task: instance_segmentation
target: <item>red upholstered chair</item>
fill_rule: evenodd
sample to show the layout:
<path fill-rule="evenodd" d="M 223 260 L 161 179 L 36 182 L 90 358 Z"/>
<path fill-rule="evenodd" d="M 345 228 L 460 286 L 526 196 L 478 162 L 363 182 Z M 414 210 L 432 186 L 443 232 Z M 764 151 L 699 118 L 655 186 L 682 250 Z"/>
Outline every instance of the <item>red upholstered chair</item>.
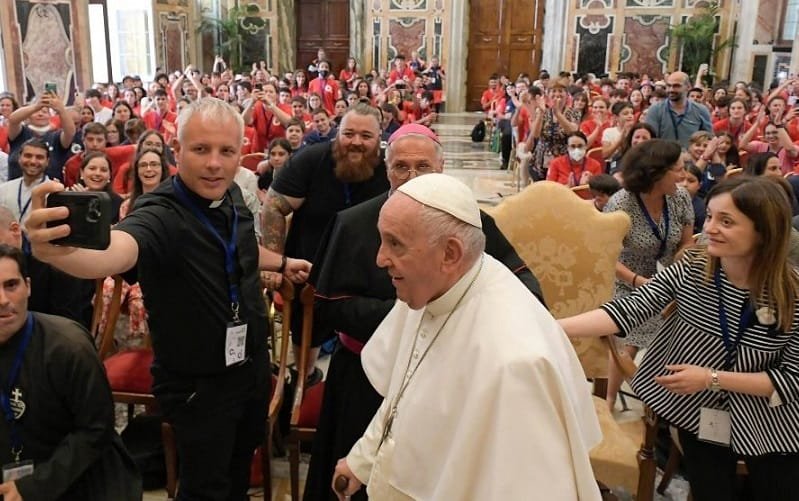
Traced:
<path fill-rule="evenodd" d="M 313 440 L 318 423 L 324 389 L 324 381 L 306 388 L 305 383 L 305 377 L 298 377 L 296 387 L 292 409 L 289 436 L 287 440 L 287 447 L 289 451 L 291 491 L 291 501 L 297 501 L 301 498 L 299 490 L 299 455 L 301 442 L 309 442 Z M 300 359 L 297 363 L 297 373 L 301 375 L 307 374 L 313 321 L 313 308 L 315 289 L 310 285 L 306 285 L 300 294 L 300 298 L 303 309 Z"/>
<path fill-rule="evenodd" d="M 240 165 L 254 172 L 255 172 L 258 164 L 266 158 L 266 154 L 262 152 L 256 152 L 240 156 Z"/>
<path fill-rule="evenodd" d="M 130 405 L 143 404 L 148 410 L 157 409 L 157 402 L 151 393 L 152 379 L 150 369 L 153 359 L 153 353 L 151 347 L 114 352 L 114 332 L 119 315 L 121 302 L 122 277 L 114 276 L 114 287 L 106 324 L 104 329 L 100 329 L 103 307 L 103 287 L 104 279 L 98 279 L 94 301 L 94 310 L 91 328 L 91 332 L 98 347 L 98 355 L 103 362 L 112 392 L 113 401 Z M 174 431 L 168 423 L 163 422 L 161 429 L 164 448 L 167 477 L 166 489 L 169 499 L 174 499 L 177 486 L 177 456 Z"/>

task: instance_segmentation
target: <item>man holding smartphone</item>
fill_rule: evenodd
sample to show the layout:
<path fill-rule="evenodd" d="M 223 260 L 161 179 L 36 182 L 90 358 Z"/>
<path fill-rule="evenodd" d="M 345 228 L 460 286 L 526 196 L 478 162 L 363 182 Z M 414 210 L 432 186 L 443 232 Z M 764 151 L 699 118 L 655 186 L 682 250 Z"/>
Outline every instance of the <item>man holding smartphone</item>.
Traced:
<path fill-rule="evenodd" d="M 60 183 L 45 183 L 34 191 L 32 212 L 27 226 L 35 257 L 77 277 L 94 278 L 123 274 L 130 283 L 138 280 L 144 293 L 155 359 L 152 369 L 153 391 L 166 418 L 175 429 L 181 465 L 178 500 L 246 500 L 252 453 L 263 439 L 269 388 L 269 372 L 266 340 L 267 326 L 258 270 L 276 270 L 297 283 L 306 280 L 311 263 L 271 253 L 257 244 L 254 231 L 255 221 L 233 179 L 238 167 L 243 131 L 243 120 L 235 108 L 215 98 L 203 98 L 185 108 L 178 118 L 178 136 L 173 145 L 180 173 L 138 199 L 130 214 L 111 231 L 110 246 L 103 251 L 51 245 L 50 241 L 70 235 L 69 225 L 47 228 L 45 223 L 66 218 L 69 212 L 65 207 L 44 208 L 46 194 L 64 190 Z"/>
<path fill-rule="evenodd" d="M 50 147 L 49 161 L 46 172 L 49 177 L 55 179 L 62 179 L 62 167 L 71 154 L 70 150 L 76 130 L 73 120 L 60 97 L 55 94 L 45 92 L 33 102 L 14 111 L 10 116 L 8 122 L 8 137 L 10 144 L 9 173 L 8 179 L 15 179 L 21 177 L 22 173 L 18 159 L 18 154 L 23 143 L 34 137 L 41 137 Z M 52 129 L 50 123 L 50 109 L 57 111 L 61 121 L 61 129 Z"/>

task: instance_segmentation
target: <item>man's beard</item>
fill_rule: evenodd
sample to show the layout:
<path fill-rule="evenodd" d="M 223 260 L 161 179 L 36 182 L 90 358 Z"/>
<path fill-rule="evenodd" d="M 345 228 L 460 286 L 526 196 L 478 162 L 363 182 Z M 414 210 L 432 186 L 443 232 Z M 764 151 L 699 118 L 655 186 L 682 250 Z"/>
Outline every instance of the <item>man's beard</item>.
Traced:
<path fill-rule="evenodd" d="M 334 141 L 332 145 L 332 153 L 335 164 L 334 170 L 336 178 L 341 181 L 349 183 L 360 182 L 370 179 L 374 173 L 374 169 L 379 163 L 379 149 L 376 148 L 372 151 L 367 151 L 364 146 L 352 146 L 345 148 L 339 141 Z M 362 151 L 363 155 L 360 161 L 353 163 L 347 156 L 348 150 Z"/>

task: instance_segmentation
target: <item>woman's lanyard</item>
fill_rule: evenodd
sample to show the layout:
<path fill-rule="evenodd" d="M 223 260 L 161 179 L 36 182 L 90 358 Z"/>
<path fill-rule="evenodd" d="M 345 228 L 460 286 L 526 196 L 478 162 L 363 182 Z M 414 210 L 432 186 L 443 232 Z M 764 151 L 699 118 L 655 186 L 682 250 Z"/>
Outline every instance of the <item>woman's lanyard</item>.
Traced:
<path fill-rule="evenodd" d="M 639 194 L 635 194 L 635 197 L 640 208 L 643 213 L 646 220 L 655 237 L 660 243 L 659 251 L 656 256 L 656 260 L 660 260 L 665 254 L 669 234 L 670 224 L 670 218 L 668 206 L 668 203 L 665 196 L 663 198 L 663 215 L 665 226 L 663 234 L 661 234 L 658 226 L 652 218 L 644 204 Z"/>
<path fill-rule="evenodd" d="M 740 323 L 734 339 L 731 336 L 728 319 L 723 299 L 722 286 L 719 265 L 714 272 L 714 283 L 718 293 L 718 304 L 719 322 L 726 353 L 724 370 L 732 370 L 734 363 L 734 358 L 739 344 L 745 330 L 749 327 L 752 322 L 754 314 L 754 309 L 748 297 L 743 307 L 740 318 Z"/>
<path fill-rule="evenodd" d="M 239 293 L 238 284 L 234 281 L 237 244 L 238 210 L 232 202 L 233 218 L 233 222 L 230 240 L 226 242 L 208 218 L 197 205 L 196 203 L 191 200 L 186 192 L 182 181 L 176 175 L 173 179 L 173 186 L 177 197 L 183 206 L 189 209 L 193 214 L 212 234 L 221 244 L 224 250 L 225 256 L 225 268 L 228 280 L 229 292 L 229 297 L 233 318 L 233 322 L 239 322 Z"/>
<path fill-rule="evenodd" d="M 19 462 L 20 457 L 23 447 L 13 408 L 11 407 L 12 396 L 21 368 L 25 352 L 31 340 L 34 326 L 34 319 L 31 313 L 28 312 L 27 318 L 21 340 L 14 358 L 5 388 L 0 395 L 0 405 L 2 408 L 5 419 L 8 423 L 10 428 L 10 433 L 11 451 L 15 462 Z"/>

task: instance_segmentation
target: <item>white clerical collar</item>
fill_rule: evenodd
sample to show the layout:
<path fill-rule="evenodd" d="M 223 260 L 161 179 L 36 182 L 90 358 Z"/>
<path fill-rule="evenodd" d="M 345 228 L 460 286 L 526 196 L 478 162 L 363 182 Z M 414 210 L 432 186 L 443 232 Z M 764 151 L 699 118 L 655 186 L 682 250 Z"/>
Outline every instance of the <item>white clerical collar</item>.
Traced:
<path fill-rule="evenodd" d="M 220 207 L 224 201 L 224 196 L 222 199 L 210 202 L 209 206 L 207 206 L 211 209 L 214 209 Z"/>
<path fill-rule="evenodd" d="M 426 312 L 433 316 L 449 313 L 454 309 L 469 287 L 480 270 L 483 259 L 482 255 L 472 266 L 450 289 L 441 296 L 427 304 L 426 308 Z"/>

